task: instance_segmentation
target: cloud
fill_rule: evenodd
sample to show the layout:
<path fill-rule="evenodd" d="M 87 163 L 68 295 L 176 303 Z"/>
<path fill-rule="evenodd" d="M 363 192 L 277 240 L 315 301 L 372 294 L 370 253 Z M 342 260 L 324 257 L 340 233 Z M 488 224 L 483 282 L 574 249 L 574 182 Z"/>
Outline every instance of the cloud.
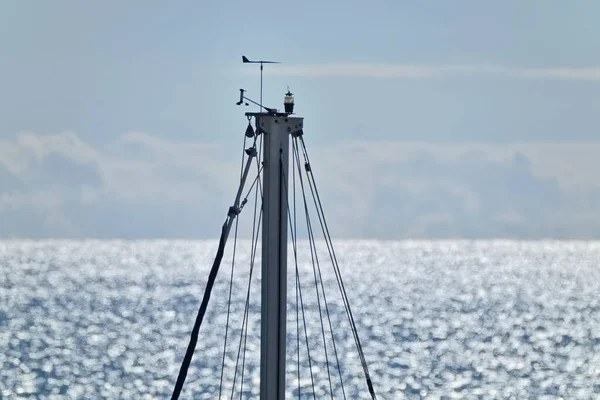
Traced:
<path fill-rule="evenodd" d="M 430 78 L 454 76 L 484 76 L 525 79 L 579 80 L 596 82 L 600 80 L 600 67 L 558 67 L 536 68 L 483 64 L 479 65 L 461 64 L 425 65 L 373 63 L 334 63 L 330 64 L 306 64 L 282 65 L 272 69 L 269 73 L 277 75 L 309 77 L 356 77 L 379 78 Z"/>
<path fill-rule="evenodd" d="M 600 142 L 486 144 L 482 143 L 434 143 L 391 141 L 344 141 L 312 148 L 308 137 L 307 143 L 328 220 L 334 234 L 343 237 L 409 238 L 484 237 L 538 238 L 549 237 L 600 238 L 600 177 L 594 172 L 600 170 Z M 239 159 L 220 144 L 201 142 L 176 142 L 139 132 L 130 132 L 101 147 L 90 145 L 73 133 L 43 134 L 20 134 L 2 144 L 0 157 L 0 236 L 133 238 L 170 237 L 215 237 L 235 194 L 239 180 Z M 243 224 L 252 223 L 252 207 L 248 205 L 242 214 Z"/>
<path fill-rule="evenodd" d="M 221 161 L 218 147 L 209 143 L 176 143 L 138 132 L 125 133 L 116 141 L 100 148 L 93 147 L 71 132 L 53 134 L 22 133 L 1 144 L 4 151 L 0 153 L 0 182 L 3 186 L 0 192 L 0 236 L 57 237 L 170 237 L 213 236 L 226 214 L 228 202 L 236 186 L 235 175 L 238 167 L 231 163 Z"/>
<path fill-rule="evenodd" d="M 347 142 L 338 144 L 335 148 L 323 149 L 318 159 L 322 163 L 321 168 L 313 168 L 327 190 L 327 203 L 340 232 L 347 236 L 390 238 L 500 237 L 521 238 L 571 237 L 578 238 L 600 237 L 600 205 L 597 194 L 600 190 L 600 178 L 591 174 L 574 186 L 569 177 L 561 171 L 561 165 L 573 164 L 595 172 L 600 166 L 600 161 L 591 156 L 599 144 L 586 143 L 562 145 L 558 143 L 527 143 L 504 145 L 470 143 L 456 144 L 404 142 Z M 577 153 L 557 151 L 561 148 L 579 147 L 583 156 L 576 163 Z M 585 147 L 592 147 L 588 158 Z"/>
<path fill-rule="evenodd" d="M 0 164 L 0 194 L 4 193 L 8 193 L 23 189 L 24 185 L 22 181 L 17 176 L 13 174 L 11 170 L 1 163 Z"/>
<path fill-rule="evenodd" d="M 532 173 L 530 161 L 521 153 L 515 153 L 512 158 L 501 163 L 473 157 L 467 154 L 462 158 L 452 161 L 438 161 L 429 152 L 395 163 L 389 163 L 377 166 L 375 174 L 399 177 L 397 184 L 381 183 L 374 190 L 375 196 L 371 202 L 366 220 L 371 221 L 366 234 L 370 236 L 383 237 L 518 237 L 555 236 L 556 232 L 547 229 L 543 226 L 545 218 L 564 209 L 565 200 L 556 180 L 535 177 Z M 419 185 L 413 184 L 416 176 Z"/>
<path fill-rule="evenodd" d="M 86 163 L 70 158 L 64 154 L 54 153 L 50 153 L 40 160 L 31 162 L 23 174 L 25 183 L 29 186 L 37 187 L 54 186 L 62 186 L 77 187 L 89 185 L 90 186 L 97 186 L 102 184 L 102 174 L 96 165 Z"/>

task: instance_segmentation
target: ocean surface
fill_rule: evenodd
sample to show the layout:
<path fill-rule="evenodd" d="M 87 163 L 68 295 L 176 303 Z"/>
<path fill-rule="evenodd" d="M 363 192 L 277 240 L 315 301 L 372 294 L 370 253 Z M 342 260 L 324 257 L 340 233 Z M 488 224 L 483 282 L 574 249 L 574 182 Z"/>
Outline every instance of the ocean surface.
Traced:
<path fill-rule="evenodd" d="M 378 399 L 600 399 L 600 242 L 429 241 L 334 241 L 338 259 Z M 169 399 L 182 360 L 218 242 L 214 241 L 31 241 L 9 240 L 0 242 L 0 399 Z M 325 346 L 319 316 L 314 274 L 307 243 L 301 243 L 298 266 L 305 310 L 306 333 L 297 319 L 295 279 L 289 278 L 288 331 L 288 398 L 312 399 L 313 380 L 317 398 L 343 398 L 340 371 L 347 399 L 370 399 L 326 248 L 318 251 L 340 366 L 337 370 L 329 326 L 325 319 Z M 260 254 L 252 279 L 245 357 L 242 389 L 242 368 L 234 373 L 240 340 L 250 264 L 250 243 L 240 242 L 237 249 L 233 283 L 228 344 L 223 373 L 222 398 L 231 398 L 235 374 L 234 398 L 256 398 L 259 380 Z M 224 335 L 227 315 L 232 252 L 229 245 L 215 287 L 182 398 L 219 399 Z M 328 354 L 332 382 L 330 386 L 325 355 Z M 306 336 L 309 342 L 310 360 L 307 355 Z M 290 272 L 295 267 L 290 255 Z"/>

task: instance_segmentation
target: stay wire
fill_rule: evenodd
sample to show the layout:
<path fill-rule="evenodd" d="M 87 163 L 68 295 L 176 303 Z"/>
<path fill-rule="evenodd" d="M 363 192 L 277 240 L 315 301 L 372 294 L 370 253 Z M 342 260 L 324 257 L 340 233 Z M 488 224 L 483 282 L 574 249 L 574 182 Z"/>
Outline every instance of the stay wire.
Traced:
<path fill-rule="evenodd" d="M 297 350 L 297 377 L 298 389 L 297 387 L 298 399 L 302 398 L 301 397 L 300 368 L 300 325 L 299 306 L 298 283 L 296 283 L 296 328 Z M 296 247 L 297 229 L 296 198 L 296 163 L 292 161 L 292 179 L 293 201 L 293 216 L 292 237 L 294 245 Z M 292 139 L 292 154 L 294 154 L 295 148 L 295 143 Z M 297 261 L 297 257 L 295 253 L 295 259 L 296 271 L 298 270 Z"/>
<path fill-rule="evenodd" d="M 242 398 L 243 392 L 247 343 L 249 321 L 249 310 L 250 296 L 251 280 L 255 264 L 255 260 L 260 229 L 260 223 L 262 218 L 263 206 L 262 208 L 263 196 L 262 188 L 259 177 L 264 167 L 260 164 L 259 160 L 262 154 L 262 136 L 260 134 L 258 155 L 256 162 L 258 172 L 257 179 L 253 182 L 252 187 L 254 187 L 254 184 L 258 183 L 255 193 L 253 217 L 252 238 L 251 254 L 250 277 L 248 283 L 248 288 L 245 307 L 245 325 L 242 326 L 243 344 L 241 381 L 240 390 L 240 399 Z M 260 132 L 258 125 L 258 119 L 256 119 L 256 133 Z M 254 135 L 254 145 L 255 147 L 259 135 Z M 239 358 L 239 347 L 238 349 L 238 356 L 236 360 L 236 371 Z M 260 210 L 258 207 L 259 192 L 260 194 Z M 259 213 L 258 222 L 256 217 L 258 209 Z"/>
<path fill-rule="evenodd" d="M 297 241 L 295 233 L 291 230 L 293 253 L 294 251 L 294 257 L 296 277 L 296 290 L 300 300 L 302 315 L 304 329 L 305 341 L 307 349 L 307 353 L 310 373 L 313 399 L 316 400 L 315 385 L 310 351 L 304 305 L 300 281 L 297 252 Z M 287 209 L 288 219 L 292 225 L 292 221 L 289 204 L 289 200 L 288 198 Z M 300 374 L 298 373 L 298 390 L 300 394 Z M 287 181 L 283 184 L 287 193 Z M 300 370 L 299 355 L 298 356 L 298 370 Z"/>
<path fill-rule="evenodd" d="M 314 238 L 314 233 L 310 219 L 310 215 L 306 199 L 306 195 L 304 187 L 304 181 L 299 162 L 299 157 L 296 146 L 293 146 L 294 154 L 294 162 L 298 164 L 298 172 L 304 206 L 307 225 L 307 229 L 311 254 L 317 299 L 318 304 L 326 361 L 331 396 L 333 397 L 333 390 L 329 365 L 329 361 L 326 342 L 325 331 L 322 314 L 322 310 L 320 302 L 319 281 L 320 285 L 331 335 L 337 370 L 339 375 L 343 398 L 346 399 L 345 391 L 337 349 L 327 300 L 316 246 L 316 242 Z M 317 269 L 318 271 L 318 279 L 317 276 Z"/>
<path fill-rule="evenodd" d="M 319 312 L 319 316 L 325 357 L 326 366 L 331 398 L 333 398 L 333 390 L 329 362 L 329 358 L 327 350 L 327 345 L 324 322 L 323 321 L 322 309 L 316 267 L 316 262 L 318 265 L 318 258 L 315 263 L 315 254 L 316 250 L 314 244 L 314 238 L 312 234 L 312 229 L 310 221 L 310 217 L 303 184 L 302 174 L 300 174 L 300 183 L 302 188 L 302 192 L 307 229 L 309 240 L 309 245 L 311 257 L 315 287 L 317 302 L 317 307 Z"/>
<path fill-rule="evenodd" d="M 245 197 L 247 198 L 250 194 L 250 193 L 259 180 L 260 176 L 261 173 L 263 168 L 262 169 L 262 165 L 258 171 L 257 175 L 251 185 Z"/>
<path fill-rule="evenodd" d="M 338 280 L 338 284 L 340 288 L 351 326 L 351 329 L 363 368 L 370 393 L 373 394 L 370 377 L 364 355 L 353 315 L 350 307 L 348 298 L 345 289 L 339 268 L 336 264 L 334 264 L 334 271 L 336 271 L 336 277 Z M 321 219 L 321 215 L 319 215 L 320 222 L 325 236 L 327 246 L 330 253 L 330 257 L 334 256 L 332 243 L 330 237 L 326 237 L 326 232 L 323 228 L 323 222 Z M 309 183 L 315 204 L 318 208 L 313 187 L 313 182 L 309 180 Z M 332 259 L 332 263 L 338 263 L 333 257 Z"/>
<path fill-rule="evenodd" d="M 327 247 L 334 270 L 336 276 L 336 280 L 338 284 L 344 305 L 346 313 L 350 323 L 351 330 L 357 346 L 357 350 L 360 357 L 360 348 L 356 340 L 356 333 L 354 321 L 349 307 L 349 303 L 346 292 L 345 288 L 341 279 L 341 273 L 337 264 L 337 260 L 334 261 L 334 255 L 332 245 L 329 241 L 326 233 L 323 227 L 323 223 L 315 197 L 311 182 L 309 177 L 309 183 L 314 204 L 317 209 L 317 213 L 321 227 L 322 228 Z M 305 167 L 308 176 L 310 169 L 310 164 L 307 160 L 306 154 L 304 155 L 305 163 Z"/>
<path fill-rule="evenodd" d="M 349 304 L 346 291 L 341 277 L 341 273 L 333 252 L 333 246 L 325 231 L 323 222 L 317 203 L 311 180 L 310 181 L 310 175 L 308 180 L 314 204 L 317 209 L 317 213 L 324 236 L 329 254 L 333 265 L 336 278 L 342 297 L 347 315 L 351 326 L 351 328 L 359 356 L 361 356 L 360 348 L 356 335 L 356 328 Z M 305 163 L 305 167 L 308 176 L 310 169 L 310 164 L 307 160 L 306 154 L 304 155 Z"/>
<path fill-rule="evenodd" d="M 255 126 L 256 126 L 255 130 L 256 134 L 254 138 L 254 145 L 256 148 L 256 143 L 258 139 L 258 156 L 256 159 L 256 163 L 258 171 L 262 170 L 262 166 L 260 161 L 262 156 L 263 146 L 262 144 L 263 140 L 263 135 L 258 125 L 258 119 L 256 119 Z M 262 186 L 259 180 L 258 182 L 258 187 L 260 192 L 261 202 L 263 195 Z"/>
<path fill-rule="evenodd" d="M 258 172 L 257 177 L 252 184 L 249 194 L 255 184 L 258 184 L 255 191 L 251 246 L 251 260 L 249 278 L 243 318 L 237 355 L 234 373 L 234 378 L 232 386 L 231 398 L 233 399 L 240 357 L 240 352 L 242 352 L 242 366 L 240 390 L 240 399 L 243 394 L 243 383 L 245 367 L 246 349 L 249 320 L 249 309 L 251 281 L 253 274 L 257 246 L 260 228 L 260 222 L 262 218 L 262 205 L 263 195 L 262 188 L 259 177 L 263 168 L 260 162 L 263 148 L 262 143 L 263 138 L 260 130 L 258 118 L 255 118 L 255 133 L 253 143 L 254 149 L 258 140 L 258 156 L 256 159 L 256 165 Z M 257 223 L 258 200 L 260 192 L 261 205 Z"/>
<path fill-rule="evenodd" d="M 249 321 L 249 315 L 250 293 L 250 287 L 251 281 L 249 281 L 249 285 L 246 302 L 246 323 L 244 331 L 244 340 L 242 356 L 242 364 L 241 368 L 242 372 L 241 377 L 240 399 L 242 399 L 244 381 L 245 371 L 245 364 L 246 358 L 247 344 Z M 251 270 L 253 271 L 255 264 L 256 255 L 257 251 L 257 247 L 258 239 L 260 231 L 260 224 L 257 229 L 256 234 L 256 239 L 252 253 Z M 262 206 L 259 214 L 258 225 L 262 218 Z"/>
<path fill-rule="evenodd" d="M 239 363 L 241 344 L 244 343 L 244 352 L 242 362 L 240 397 L 242 396 L 243 390 L 244 369 L 246 352 L 246 340 L 248 332 L 248 326 L 250 295 L 250 287 L 252 279 L 252 272 L 254 268 L 254 258 L 256 246 L 254 238 L 258 236 L 256 229 L 256 215 L 258 200 L 258 191 L 255 191 L 254 200 L 254 209 L 252 223 L 252 234 L 250 256 L 250 272 L 248 282 L 248 292 L 246 298 L 246 303 L 244 307 L 244 315 L 242 319 L 242 326 L 240 334 L 240 342 L 238 348 L 234 373 L 233 378 L 233 383 L 231 389 L 231 398 L 233 398 Z M 260 187 L 260 175 L 263 168 L 259 161 L 262 151 L 262 137 L 261 135 L 258 148 L 258 156 L 256 159 L 256 167 L 258 171 L 254 180 L 250 186 L 246 195 L 248 197 L 257 183 L 260 188 L 261 200 L 262 202 L 262 187 Z M 258 117 L 255 120 L 255 134 L 252 146 L 255 150 L 259 132 L 258 123 Z M 260 225 L 260 217 L 258 222 Z"/>
<path fill-rule="evenodd" d="M 312 363 L 312 358 L 310 353 L 310 349 L 308 335 L 307 324 L 306 320 L 305 309 L 302 292 L 299 270 L 296 264 L 296 282 L 300 300 L 300 305 L 302 316 L 304 334 L 305 338 L 305 342 L 307 350 L 307 355 L 309 366 L 313 399 L 316 400 L 315 385 Z"/>
<path fill-rule="evenodd" d="M 248 161 L 246 164 L 233 206 L 229 208 L 226 220 L 223 224 L 216 256 L 210 271 L 203 297 L 190 336 L 190 340 L 183 360 L 178 375 L 171 399 L 175 400 L 179 399 L 195 350 L 197 344 L 200 328 L 206 312 L 212 291 L 220 266 L 224 253 L 225 246 L 232 226 L 240 211 L 239 205 L 241 196 L 251 163 L 251 159 L 254 154 L 250 152 Z"/>
<path fill-rule="evenodd" d="M 373 400 L 377 399 L 372 382 L 358 333 L 345 288 L 341 275 L 337 258 L 331 240 L 331 236 L 325 218 L 322 205 L 310 163 L 304 140 L 300 137 L 302 145 L 303 153 L 306 163 L 307 174 L 310 178 L 309 183 L 315 204 L 319 211 L 318 214 L 320 223 L 322 228 L 336 275 L 348 314 L 356 344 L 370 394 Z"/>
<path fill-rule="evenodd" d="M 226 322 L 221 369 L 219 385 L 219 400 L 221 400 L 226 356 L 229 327 L 233 282 L 235 263 L 236 250 L 237 246 L 238 225 L 239 219 L 236 218 L 235 227 L 233 251 L 229 287 Z M 244 134 L 240 170 L 240 181 L 242 180 L 246 145 L 247 138 Z M 251 187 L 254 185 L 254 182 Z M 260 174 L 260 170 L 258 174 Z"/>
<path fill-rule="evenodd" d="M 323 325 L 323 319 L 321 313 L 321 308 L 319 298 L 319 282 L 320 286 L 331 336 L 336 363 L 337 370 L 339 377 L 343 398 L 346 399 L 345 391 L 341 369 L 333 327 L 331 320 L 331 315 L 329 309 L 321 268 L 319 260 L 314 232 L 312 226 L 309 213 L 300 165 L 298 165 L 299 175 L 299 179 L 301 186 L 304 205 L 307 224 L 307 228 L 311 250 L 311 255 L 313 266 L 313 270 L 315 282 L 315 288 L 317 292 L 317 297 L 319 305 L 319 311 L 320 317 L 327 363 L 328 375 L 329 373 L 329 363 L 327 353 L 327 348 L 325 344 L 325 329 Z M 292 148 L 296 150 L 294 164 L 299 163 L 299 158 L 296 146 Z M 333 390 L 331 387 L 331 376 L 330 379 L 330 389 L 333 398 Z M 317 278 L 318 271 L 318 280 Z"/>
<path fill-rule="evenodd" d="M 262 150 L 262 136 L 259 142 L 259 152 L 256 165 L 259 173 L 252 185 L 252 189 L 257 182 L 258 184 L 255 190 L 254 203 L 252 231 L 251 248 L 251 253 L 250 270 L 245 305 L 239 344 L 234 372 L 234 377 L 232 387 L 231 398 L 234 397 L 235 386 L 239 364 L 241 350 L 243 345 L 242 370 L 240 396 L 243 394 L 243 382 L 245 362 L 245 356 L 247 337 L 251 280 L 253 275 L 253 271 L 260 228 L 260 223 L 262 216 L 262 189 L 259 177 L 262 167 L 259 162 Z M 257 223 L 257 217 L 259 193 L 260 192 L 261 205 Z M 254 141 L 256 147 L 257 137 L 255 134 Z"/>
<path fill-rule="evenodd" d="M 245 337 L 247 337 L 247 328 L 249 317 L 249 311 L 251 284 L 253 273 L 257 245 L 260 228 L 260 223 L 262 216 L 262 209 L 258 217 L 258 227 L 254 226 L 253 228 L 252 243 L 251 254 L 250 269 L 247 288 L 243 319 L 242 320 L 242 325 L 240 333 L 240 337 L 234 370 L 234 374 L 231 393 L 231 397 L 233 400 L 240 359 L 242 352 L 242 345 L 246 342 Z M 239 390 L 242 394 L 243 384 L 241 384 L 242 389 Z M 243 364 L 242 366 L 242 378 L 243 380 Z"/>

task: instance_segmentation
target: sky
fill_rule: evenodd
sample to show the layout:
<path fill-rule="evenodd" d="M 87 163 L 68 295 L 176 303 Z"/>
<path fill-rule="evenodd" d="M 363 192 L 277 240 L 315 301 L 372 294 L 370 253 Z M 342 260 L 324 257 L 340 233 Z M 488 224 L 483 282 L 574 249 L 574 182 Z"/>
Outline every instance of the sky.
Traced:
<path fill-rule="evenodd" d="M 265 1 L 89 2 L 56 0 L 52 2 L 1 2 L 0 7 L 0 238 L 216 238 L 237 189 L 246 111 L 256 110 L 235 106 L 241 87 L 254 99 L 259 99 L 259 68 L 241 64 L 241 57 L 282 61 L 281 65 L 267 65 L 264 72 L 264 103 L 279 109 L 288 86 L 295 95 L 297 115 L 305 117 L 305 138 L 334 237 L 393 239 L 447 238 L 586 239 L 600 237 L 600 25 L 596 24 L 600 6 L 597 1 L 369 1 L 335 1 L 269 2 Z"/>

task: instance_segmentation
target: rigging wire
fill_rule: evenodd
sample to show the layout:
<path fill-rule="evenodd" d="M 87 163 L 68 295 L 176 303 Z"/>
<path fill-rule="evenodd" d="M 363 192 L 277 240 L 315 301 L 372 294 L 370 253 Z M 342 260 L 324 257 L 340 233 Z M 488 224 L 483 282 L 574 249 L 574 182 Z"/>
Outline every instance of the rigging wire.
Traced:
<path fill-rule="evenodd" d="M 259 179 L 263 168 L 262 165 L 258 171 L 257 175 L 254 180 L 245 197 L 246 199 L 250 194 L 250 193 L 258 181 L 259 185 L 260 184 L 260 180 Z M 256 202 L 256 199 L 255 200 Z"/>
<path fill-rule="evenodd" d="M 312 363 L 311 359 L 307 328 L 305 310 L 299 273 L 297 251 L 297 240 L 295 234 L 291 233 L 292 244 L 294 255 L 296 282 L 296 291 L 300 300 L 300 304 L 301 308 L 304 331 L 309 367 L 313 399 L 316 399 L 315 387 Z M 298 392 L 300 397 L 300 373 L 298 372 Z M 298 371 L 300 370 L 300 365 L 299 350 L 298 351 Z M 287 212 L 288 210 L 288 217 L 291 221 L 290 211 L 288 202 Z M 300 341 L 298 333 L 297 339 L 298 343 L 298 350 Z M 297 310 L 298 308 L 298 302 L 297 304 Z"/>
<path fill-rule="evenodd" d="M 299 400 L 301 397 L 300 365 L 300 332 L 299 299 L 298 288 L 299 284 L 297 279 L 296 281 L 296 324 L 297 358 L 297 380 L 298 386 L 297 391 Z M 296 199 L 296 163 L 292 162 L 292 173 L 293 207 L 293 223 L 291 228 L 292 230 L 291 235 L 294 248 L 296 247 L 297 229 Z M 296 273 L 298 270 L 297 257 L 296 252 L 294 252 L 295 265 Z M 292 148 L 294 148 L 294 142 L 292 139 Z M 289 198 L 288 203 L 289 205 Z"/>
<path fill-rule="evenodd" d="M 309 184 L 319 220 L 334 269 L 336 275 L 336 279 L 338 283 L 349 320 L 357 349 L 362 366 L 369 392 L 373 400 L 377 399 L 372 382 L 356 326 L 355 320 L 351 310 L 347 294 L 341 275 L 338 262 L 333 247 L 329 230 L 325 218 L 321 201 L 316 187 L 316 183 L 304 141 L 301 135 L 300 140 L 302 146 L 303 154 L 305 161 L 305 168 L 309 177 Z"/>
<path fill-rule="evenodd" d="M 302 193 L 307 224 L 307 230 L 309 238 L 309 242 L 311 249 L 311 256 L 313 263 L 313 270 L 318 302 L 319 300 L 319 286 L 317 282 L 317 270 L 318 272 L 318 279 L 323 297 L 324 304 L 333 346 L 337 369 L 340 381 L 343 398 L 346 399 L 346 396 L 336 342 L 327 299 L 319 260 L 317 251 L 315 238 L 313 230 L 305 194 L 303 177 L 301 171 L 298 149 L 294 140 L 292 148 L 294 159 L 294 165 L 298 164 L 298 172 Z M 333 398 L 333 390 L 331 386 L 331 378 L 329 370 L 329 364 L 327 352 L 327 348 L 325 344 L 325 329 L 323 325 L 323 320 L 319 301 L 319 312 L 321 320 L 321 326 L 323 337 L 326 360 L 330 386 L 330 391 Z"/>
<path fill-rule="evenodd" d="M 262 217 L 262 206 L 259 213 L 257 228 L 256 227 L 256 236 L 253 229 L 253 244 L 251 254 L 250 276 L 249 276 L 245 308 L 245 316 L 244 314 L 245 326 L 242 325 L 243 344 L 241 373 L 240 384 L 240 400 L 242 397 L 243 389 L 246 354 L 249 319 L 250 294 L 251 284 L 255 263 L 255 259 L 257 251 L 258 239 L 260 232 L 260 224 Z M 240 349 L 238 346 L 238 353 L 236 361 L 236 371 L 237 371 L 240 354 Z M 240 347 L 242 342 L 242 335 L 240 338 Z M 235 378 L 233 384 L 235 387 Z"/>
<path fill-rule="evenodd" d="M 229 285 L 227 312 L 225 333 L 223 349 L 219 387 L 219 399 L 221 399 L 225 366 L 226 353 L 227 349 L 227 341 L 229 329 L 230 316 L 231 308 L 231 303 L 233 284 L 233 280 L 235 264 L 235 260 L 237 244 L 238 224 L 239 219 L 236 219 L 235 226 L 234 240 L 232 260 L 231 271 Z"/>
<path fill-rule="evenodd" d="M 293 220 L 289 199 L 287 195 L 288 187 L 287 177 L 282 173 L 287 201 L 287 215 L 289 219 L 296 275 L 296 334 L 298 397 L 301 398 L 300 347 L 301 338 L 300 319 L 301 315 L 309 367 L 313 399 L 316 400 L 315 379 L 309 341 L 305 308 L 298 264 L 298 257 L 296 201 L 296 169 L 301 189 L 309 242 L 325 358 L 331 399 L 334 395 L 325 326 L 321 301 L 322 295 L 343 396 L 346 399 L 341 368 L 318 255 L 314 231 L 311 222 L 300 158 L 300 149 L 304 160 L 304 167 L 308 184 L 340 292 L 371 397 L 376 400 L 376 396 L 344 284 L 319 195 L 302 134 L 292 136 Z M 240 174 L 240 183 L 234 203 L 229 209 L 226 220 L 223 224 L 216 256 L 209 274 L 208 280 L 199 310 L 191 334 L 187 350 L 178 375 L 171 399 L 177 400 L 182 390 L 198 339 L 199 330 L 206 312 L 210 297 L 223 256 L 228 236 L 235 221 L 235 227 L 232 263 L 229 284 L 228 304 L 219 387 L 219 400 L 222 396 L 225 362 L 228 342 L 236 251 L 239 215 L 254 189 L 254 206 L 250 266 L 246 298 L 230 397 L 234 398 L 236 382 L 241 356 L 240 399 L 243 399 L 246 354 L 248 333 L 251 286 L 263 210 L 262 205 L 263 193 L 260 178 L 263 167 L 259 161 L 262 150 L 262 135 L 257 122 L 257 131 L 251 148 L 244 151 L 249 156 L 244 168 L 244 153 Z M 259 155 L 256 160 L 257 174 L 240 204 L 241 197 L 250 167 L 257 154 L 256 143 L 260 135 Z M 259 191 L 261 203 L 259 211 Z M 280 163 L 284 162 L 280 155 Z"/>
<path fill-rule="evenodd" d="M 240 354 L 243 342 L 242 366 L 240 390 L 240 399 L 243 394 L 244 372 L 245 368 L 246 348 L 248 329 L 250 291 L 256 253 L 260 228 L 260 223 L 262 216 L 262 200 L 263 196 L 260 178 L 263 167 L 260 162 L 262 151 L 262 138 L 261 131 L 258 124 L 258 118 L 255 121 L 255 133 L 253 143 L 255 150 L 258 140 L 258 157 L 256 157 L 257 176 L 252 183 L 246 195 L 245 199 L 247 199 L 256 184 L 254 200 L 254 205 L 252 229 L 251 250 L 251 260 L 246 299 L 245 304 L 239 341 L 233 380 L 231 391 L 231 398 L 234 399 L 234 394 L 239 366 Z M 257 222 L 258 200 L 260 194 L 261 206 Z"/>
<path fill-rule="evenodd" d="M 226 221 L 223 225 L 217 253 L 211 269 L 201 305 L 196 318 L 186 353 L 183 360 L 172 396 L 172 400 L 177 400 L 182 390 L 198 339 L 199 330 L 205 315 L 210 297 L 223 255 L 227 237 L 233 221 L 233 217 L 228 216 Z"/>
<path fill-rule="evenodd" d="M 219 400 L 221 400 L 223 383 L 225 364 L 229 327 L 233 282 L 237 241 L 238 227 L 239 219 L 236 219 L 235 226 L 234 241 L 229 286 L 227 313 L 224 340 L 222 361 L 219 385 Z M 240 182 L 243 176 L 243 171 L 247 136 L 244 135 L 241 157 L 240 174 Z M 257 175 L 257 179 L 260 172 L 260 170 Z M 251 191 L 254 181 L 250 189 Z"/>
<path fill-rule="evenodd" d="M 243 390 L 246 350 L 249 316 L 250 293 L 258 241 L 262 216 L 262 187 L 259 178 L 263 168 L 259 161 L 262 151 L 262 135 L 261 135 L 258 148 L 258 156 L 256 160 L 256 164 L 258 171 L 257 176 L 248 192 L 247 196 L 249 196 L 255 184 L 258 184 L 255 190 L 254 197 L 254 203 L 251 244 L 251 254 L 250 267 L 246 297 L 239 342 L 232 386 L 231 397 L 233 400 L 236 383 L 240 357 L 243 342 L 243 347 L 240 383 L 240 399 L 242 396 Z M 258 121 L 256 121 L 256 129 L 257 135 L 254 136 L 254 147 L 256 144 L 259 130 L 258 125 Z M 258 207 L 259 193 L 260 191 L 260 210 Z"/>
<path fill-rule="evenodd" d="M 333 389 L 329 364 L 329 359 L 327 349 L 327 343 L 325 335 L 325 329 L 323 320 L 321 303 L 317 275 L 315 265 L 316 247 L 314 243 L 314 238 L 312 234 L 312 229 L 310 221 L 310 216 L 306 199 L 301 169 L 299 169 L 299 180 L 302 191 L 302 195 L 309 239 L 309 243 L 314 279 L 317 302 L 317 306 L 319 313 L 322 336 L 325 356 L 326 366 L 331 398 L 333 398 Z M 318 266 L 318 257 L 316 262 Z"/>
<path fill-rule="evenodd" d="M 299 295 L 300 301 L 302 308 L 303 321 L 304 325 L 304 330 L 307 348 L 307 352 L 309 364 L 309 368 L 311 377 L 313 399 L 316 398 L 313 372 L 309 345 L 307 328 L 304 308 L 304 304 L 301 289 L 298 264 L 297 247 L 296 214 L 294 214 L 294 220 L 292 221 L 291 213 L 289 205 L 288 188 L 288 179 L 283 172 L 283 185 L 287 200 L 287 215 L 290 225 L 290 231 L 292 242 L 292 246 L 294 254 L 294 258 L 296 275 L 296 290 Z M 280 171 L 284 170 L 281 157 L 280 158 Z M 294 188 L 294 213 L 296 211 L 295 206 L 295 185 Z M 298 372 L 300 365 L 298 354 Z M 300 382 L 299 376 L 300 378 L 299 371 L 298 374 L 298 382 Z M 299 337 L 297 336 L 298 344 L 299 342 Z M 299 394 L 300 392 L 300 383 L 299 384 Z"/>
<path fill-rule="evenodd" d="M 256 148 L 252 146 L 247 153 L 248 158 L 233 205 L 229 209 L 226 219 L 222 227 L 217 253 L 210 271 L 203 297 L 194 324 L 184 358 L 181 365 L 175 386 L 172 395 L 172 400 L 178 399 L 186 379 L 188 370 L 197 344 L 199 332 L 201 326 L 206 312 L 212 291 L 220 266 L 223 256 L 226 243 L 232 226 L 240 212 L 240 200 L 245 182 L 246 182 L 249 170 L 252 163 L 252 159 L 256 154 Z"/>
<path fill-rule="evenodd" d="M 333 389 L 331 377 L 329 357 L 327 349 L 327 343 L 321 303 L 318 280 L 315 265 L 315 261 L 316 251 L 314 243 L 314 239 L 312 236 L 312 228 L 310 227 L 310 223 L 308 219 L 308 214 L 307 215 L 307 222 L 309 234 L 309 245 L 310 249 L 313 268 L 313 273 L 315 285 L 315 289 L 319 314 L 320 323 L 321 327 L 321 331 L 324 349 L 325 359 L 328 379 L 330 391 L 331 398 L 333 399 Z M 305 211 L 308 213 L 307 208 Z M 318 260 L 316 262 L 318 265 Z"/>
<path fill-rule="evenodd" d="M 258 177 L 262 171 L 263 167 L 259 160 L 262 154 L 262 142 L 263 138 L 260 134 L 258 158 L 256 159 L 256 163 L 258 171 L 257 179 L 253 182 L 252 187 L 254 187 L 254 184 L 258 183 L 255 193 L 253 217 L 252 240 L 251 254 L 250 277 L 248 283 L 248 287 L 245 310 L 246 325 L 242 327 L 242 331 L 244 339 L 242 361 L 242 366 L 240 394 L 240 399 L 242 398 L 243 390 L 246 355 L 248 330 L 248 326 L 250 295 L 251 278 L 255 263 L 255 259 L 258 246 L 258 240 L 259 236 L 263 210 L 263 195 L 261 183 Z M 256 130 L 257 134 L 253 137 L 255 146 L 260 132 L 258 125 L 258 119 L 256 119 Z M 260 192 L 260 209 L 258 209 L 258 204 L 259 194 Z M 256 217 L 257 211 L 259 212 L 258 221 Z M 239 361 L 239 347 L 238 350 L 238 356 L 237 358 Z M 237 370 L 237 360 L 236 361 L 236 372 Z"/>

